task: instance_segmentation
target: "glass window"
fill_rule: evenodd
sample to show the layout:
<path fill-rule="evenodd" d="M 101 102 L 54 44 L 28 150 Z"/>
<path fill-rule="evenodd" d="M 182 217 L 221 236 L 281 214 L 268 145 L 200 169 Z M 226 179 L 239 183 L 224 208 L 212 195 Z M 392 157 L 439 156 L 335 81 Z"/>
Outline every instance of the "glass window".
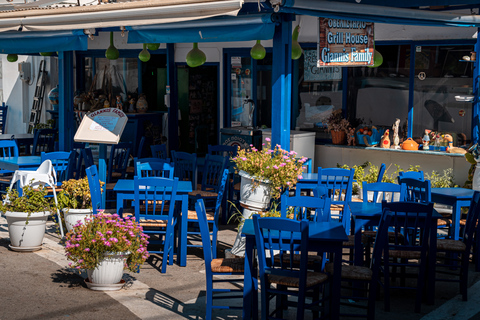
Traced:
<path fill-rule="evenodd" d="M 462 145 L 471 139 L 471 130 L 472 98 L 473 70 L 474 64 L 469 60 L 474 46 L 423 46 L 416 49 L 415 62 L 415 81 L 414 104 L 413 137 L 423 136 L 425 129 L 446 133 L 452 133 L 456 145 Z"/>
<path fill-rule="evenodd" d="M 304 53 L 299 60 L 298 91 L 299 91 L 298 102 L 299 109 L 296 118 L 292 119 L 296 127 L 301 129 L 318 127 L 322 127 L 322 120 L 327 117 L 333 110 L 342 108 L 342 67 L 327 67 L 317 68 L 316 63 L 317 52 L 315 48 L 309 50 L 304 50 Z"/>

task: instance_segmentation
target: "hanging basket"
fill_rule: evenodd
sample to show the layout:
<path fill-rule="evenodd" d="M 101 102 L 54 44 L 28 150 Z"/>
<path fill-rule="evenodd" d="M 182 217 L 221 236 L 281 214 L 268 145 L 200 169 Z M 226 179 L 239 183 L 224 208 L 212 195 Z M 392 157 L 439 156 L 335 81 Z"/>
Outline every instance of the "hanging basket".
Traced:
<path fill-rule="evenodd" d="M 345 131 L 337 131 L 331 130 L 332 142 L 333 144 L 340 145 L 344 145 L 346 142 L 346 135 Z"/>

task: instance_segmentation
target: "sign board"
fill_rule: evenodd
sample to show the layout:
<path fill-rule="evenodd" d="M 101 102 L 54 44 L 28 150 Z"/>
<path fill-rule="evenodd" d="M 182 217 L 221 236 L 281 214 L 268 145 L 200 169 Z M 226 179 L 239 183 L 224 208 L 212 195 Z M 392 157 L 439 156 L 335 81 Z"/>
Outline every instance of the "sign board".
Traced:
<path fill-rule="evenodd" d="M 328 81 L 335 80 L 342 80 L 342 71 L 341 67 L 337 66 L 325 67 L 317 67 L 317 50 L 304 50 L 304 81 L 307 82 Z"/>
<path fill-rule="evenodd" d="M 373 55 L 374 57 L 374 24 L 370 22 L 359 21 L 328 18 L 319 18 L 318 28 L 319 32 L 317 47 L 317 67 L 334 66 L 366 66 L 374 64 Z"/>
<path fill-rule="evenodd" d="M 85 115 L 74 137 L 74 141 L 81 142 L 111 144 L 118 144 L 121 136 L 128 120 L 128 118 L 123 111 L 115 108 L 104 108 Z"/>

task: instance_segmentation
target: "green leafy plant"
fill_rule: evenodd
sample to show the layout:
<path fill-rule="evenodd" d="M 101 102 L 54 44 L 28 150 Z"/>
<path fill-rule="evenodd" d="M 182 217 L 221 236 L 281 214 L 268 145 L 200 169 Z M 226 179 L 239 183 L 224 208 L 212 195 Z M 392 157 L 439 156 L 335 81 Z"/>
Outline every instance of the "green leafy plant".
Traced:
<path fill-rule="evenodd" d="M 30 185 L 25 185 L 22 189 L 22 196 L 20 196 L 18 190 L 10 187 L 7 192 L 3 197 L 4 201 L 0 203 L 0 211 L 4 213 L 8 211 L 13 212 L 23 212 L 28 213 L 27 222 L 28 225 L 28 217 L 35 212 L 47 212 L 54 213 L 56 209 L 55 205 L 51 197 L 45 197 L 48 195 L 48 191 L 45 187 L 41 186 L 34 188 Z"/>
<path fill-rule="evenodd" d="M 65 250 L 67 259 L 72 261 L 69 266 L 79 269 L 95 269 L 103 258 L 105 253 L 129 253 L 126 263 L 124 268 L 134 272 L 139 272 L 139 267 L 148 259 L 149 255 L 147 248 L 149 236 L 143 233 L 143 229 L 135 220 L 128 217 L 123 219 L 116 214 L 110 215 L 98 214 L 86 220 L 83 224 L 76 225 L 66 236 Z"/>
<path fill-rule="evenodd" d="M 89 187 L 88 179 L 89 178 L 85 177 L 81 179 L 71 179 L 67 181 L 63 181 L 61 187 L 62 189 L 57 196 L 59 208 L 84 209 L 90 209 L 92 208 L 90 188 Z M 101 187 L 105 183 L 100 182 Z"/>
<path fill-rule="evenodd" d="M 236 172 L 243 170 L 251 176 L 262 180 L 271 185 L 271 194 L 273 199 L 278 199 L 283 191 L 296 185 L 297 181 L 302 178 L 303 165 L 307 159 L 306 157 L 297 158 L 297 153 L 294 151 L 287 151 L 282 149 L 280 145 L 276 145 L 274 149 L 270 149 L 270 139 L 266 138 L 267 143 L 261 151 L 250 145 L 249 149 L 239 149 L 238 155 L 232 159 L 236 166 Z M 258 182 L 255 186 L 254 187 L 258 186 Z"/>
<path fill-rule="evenodd" d="M 443 170 L 443 175 L 440 175 L 440 173 L 434 170 L 431 174 L 426 173 L 425 176 L 426 179 L 430 180 L 432 189 L 433 188 L 445 188 L 458 187 L 458 185 L 455 185 L 454 180 L 453 170 L 452 168 L 448 168 L 448 169 Z"/>

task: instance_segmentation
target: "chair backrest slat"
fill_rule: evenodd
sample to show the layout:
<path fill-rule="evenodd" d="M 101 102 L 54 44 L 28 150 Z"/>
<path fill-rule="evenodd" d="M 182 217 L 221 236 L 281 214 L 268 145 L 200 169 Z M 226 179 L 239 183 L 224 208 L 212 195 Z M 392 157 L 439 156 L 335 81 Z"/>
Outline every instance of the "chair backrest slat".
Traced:
<path fill-rule="evenodd" d="M 102 192 L 100 184 L 100 179 L 98 173 L 98 171 L 96 165 L 93 165 L 87 168 L 86 167 L 86 172 L 89 184 L 89 186 L 91 197 L 92 206 L 93 210 L 93 214 L 97 214 L 97 209 L 101 208 L 102 195 L 101 197 Z"/>
<path fill-rule="evenodd" d="M 197 158 L 196 154 L 192 154 L 185 152 L 176 151 L 172 151 L 172 158 L 175 168 L 175 176 L 179 178 L 180 181 L 191 181 L 193 186 L 197 186 Z"/>
<path fill-rule="evenodd" d="M 173 179 L 174 175 L 174 164 L 169 162 L 168 160 L 158 159 L 162 161 L 147 162 L 143 162 L 137 161 L 136 166 L 136 175 L 140 177 L 161 177 Z"/>

